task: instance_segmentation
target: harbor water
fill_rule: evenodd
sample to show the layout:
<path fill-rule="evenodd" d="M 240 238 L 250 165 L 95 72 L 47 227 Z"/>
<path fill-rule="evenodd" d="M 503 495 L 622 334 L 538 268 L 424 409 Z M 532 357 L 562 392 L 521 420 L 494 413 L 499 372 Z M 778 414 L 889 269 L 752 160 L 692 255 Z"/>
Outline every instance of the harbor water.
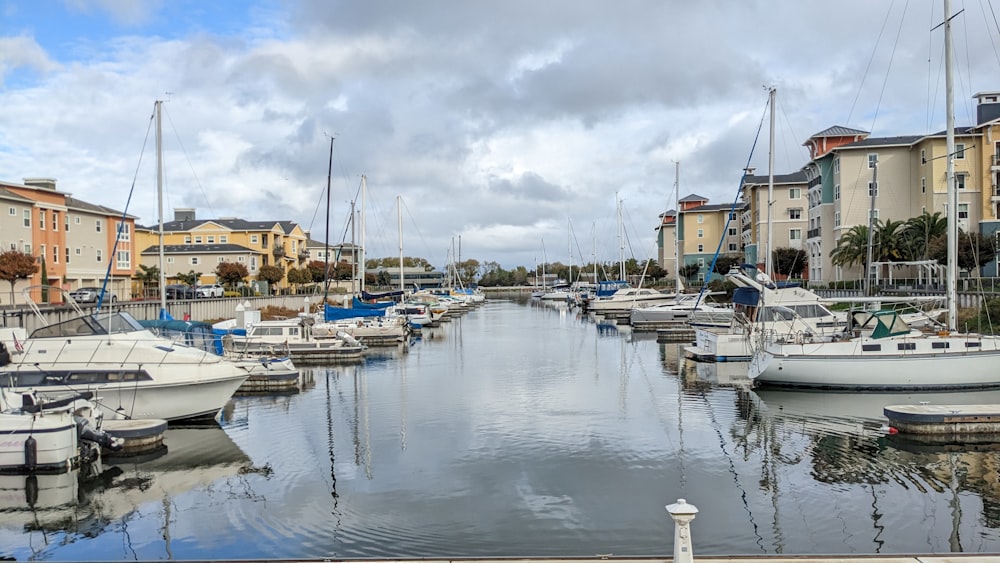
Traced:
<path fill-rule="evenodd" d="M 965 444 L 912 441 L 889 434 L 881 407 L 901 403 L 1000 403 L 1000 391 L 915 395 L 811 393 L 749 388 L 745 364 L 706 364 L 684 360 L 680 344 L 657 342 L 655 334 L 634 333 L 575 310 L 524 300 L 494 300 L 440 327 L 428 329 L 407 347 L 373 348 L 361 363 L 304 369 L 297 393 L 235 396 L 215 425 L 169 428 L 164 438 L 167 450 L 138 459 L 106 460 L 98 477 L 78 481 L 76 475 L 0 476 L 0 556 L 20 560 L 84 560 L 397 558 L 573 556 L 670 556 L 674 526 L 664 507 L 682 497 L 700 509 L 691 527 L 695 555 L 897 554 L 902 553 L 1000 553 L 1000 445 L 987 439 Z"/>

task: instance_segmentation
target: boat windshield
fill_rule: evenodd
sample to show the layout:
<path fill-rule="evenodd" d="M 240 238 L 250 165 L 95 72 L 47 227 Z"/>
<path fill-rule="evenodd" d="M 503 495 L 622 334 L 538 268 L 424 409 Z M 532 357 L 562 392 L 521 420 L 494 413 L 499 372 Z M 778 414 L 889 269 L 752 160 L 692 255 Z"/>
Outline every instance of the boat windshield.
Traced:
<path fill-rule="evenodd" d="M 44 338 L 58 338 L 88 336 L 101 336 L 109 334 L 132 332 L 145 329 L 130 315 L 122 311 L 109 315 L 79 317 L 37 329 L 31 335 L 31 339 Z"/>

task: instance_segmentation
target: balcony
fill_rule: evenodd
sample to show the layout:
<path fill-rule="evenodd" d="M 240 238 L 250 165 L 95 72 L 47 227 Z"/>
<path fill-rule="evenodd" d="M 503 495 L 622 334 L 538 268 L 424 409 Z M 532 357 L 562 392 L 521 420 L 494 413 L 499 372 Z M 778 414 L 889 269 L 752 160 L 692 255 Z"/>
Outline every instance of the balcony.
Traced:
<path fill-rule="evenodd" d="M 991 171 L 995 172 L 1000 171 L 1000 154 L 992 155 L 991 162 Z"/>
<path fill-rule="evenodd" d="M 813 238 L 817 238 L 821 236 L 821 228 L 816 228 L 814 229 L 809 229 L 807 232 L 807 238 L 811 239 Z"/>

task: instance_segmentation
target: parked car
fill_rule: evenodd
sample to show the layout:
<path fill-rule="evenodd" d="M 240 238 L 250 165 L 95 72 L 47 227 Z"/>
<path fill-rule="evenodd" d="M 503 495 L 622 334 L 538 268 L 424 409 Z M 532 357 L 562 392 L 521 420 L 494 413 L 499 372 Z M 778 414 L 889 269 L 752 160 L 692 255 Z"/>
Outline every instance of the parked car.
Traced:
<path fill-rule="evenodd" d="M 165 295 L 167 299 L 193 299 L 197 296 L 195 289 L 191 286 L 183 284 L 173 284 L 165 286 Z"/>
<path fill-rule="evenodd" d="M 101 291 L 101 287 L 81 287 L 69 293 L 71 298 L 78 303 L 96 303 Z M 105 295 L 105 301 L 115 302 L 117 300 L 115 295 Z"/>
<path fill-rule="evenodd" d="M 218 284 L 206 284 L 197 286 L 195 289 L 197 297 L 202 298 L 207 298 L 224 297 L 224 289 L 222 285 Z"/>

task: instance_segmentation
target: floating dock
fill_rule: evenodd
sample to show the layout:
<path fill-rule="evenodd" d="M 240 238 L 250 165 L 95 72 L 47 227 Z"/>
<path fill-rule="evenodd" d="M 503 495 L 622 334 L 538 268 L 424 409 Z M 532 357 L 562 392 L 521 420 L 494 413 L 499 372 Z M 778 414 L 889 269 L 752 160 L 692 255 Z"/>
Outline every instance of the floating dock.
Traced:
<path fill-rule="evenodd" d="M 919 404 L 915 405 L 886 405 L 883 410 L 884 416 L 889 419 L 889 426 L 901 433 L 925 435 L 997 435 L 1000 441 L 1000 404 L 944 405 Z"/>

